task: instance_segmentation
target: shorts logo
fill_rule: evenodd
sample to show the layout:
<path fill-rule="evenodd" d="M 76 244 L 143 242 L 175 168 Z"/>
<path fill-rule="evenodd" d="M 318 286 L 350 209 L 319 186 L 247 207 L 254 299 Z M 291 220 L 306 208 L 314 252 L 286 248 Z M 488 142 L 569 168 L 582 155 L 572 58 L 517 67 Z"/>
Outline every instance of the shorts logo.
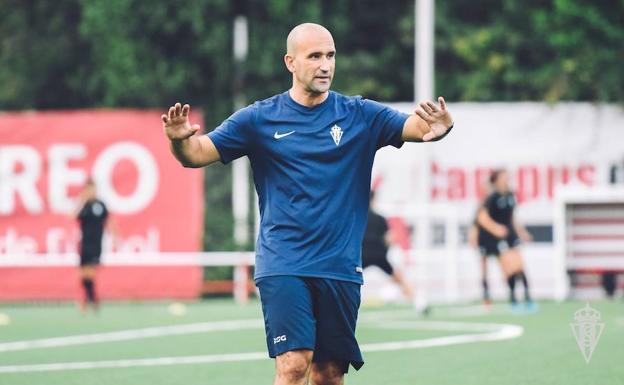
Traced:
<path fill-rule="evenodd" d="M 287 340 L 286 335 L 280 335 L 282 336 L 275 337 L 273 340 L 274 344 L 276 344 L 280 342 L 286 341 Z"/>

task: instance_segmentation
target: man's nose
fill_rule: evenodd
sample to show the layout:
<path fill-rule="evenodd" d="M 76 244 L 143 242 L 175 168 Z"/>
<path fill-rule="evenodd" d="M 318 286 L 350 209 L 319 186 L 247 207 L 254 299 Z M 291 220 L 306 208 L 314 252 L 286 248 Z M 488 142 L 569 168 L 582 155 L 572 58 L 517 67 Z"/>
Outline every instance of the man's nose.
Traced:
<path fill-rule="evenodd" d="M 326 58 L 323 58 L 321 62 L 320 70 L 323 72 L 329 72 L 330 68 L 330 60 Z"/>

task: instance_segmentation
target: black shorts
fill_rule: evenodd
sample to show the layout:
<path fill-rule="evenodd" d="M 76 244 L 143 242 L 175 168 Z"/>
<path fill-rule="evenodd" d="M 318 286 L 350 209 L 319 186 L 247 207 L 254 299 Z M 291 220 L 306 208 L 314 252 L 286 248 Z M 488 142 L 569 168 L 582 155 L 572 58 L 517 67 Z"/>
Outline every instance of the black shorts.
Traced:
<path fill-rule="evenodd" d="M 370 266 L 376 266 L 385 272 L 386 274 L 390 275 L 394 274 L 394 269 L 390 263 L 386 258 L 378 258 L 374 259 L 366 259 L 362 260 L 362 268 L 365 269 Z"/>
<path fill-rule="evenodd" d="M 95 247 L 89 247 L 86 245 L 81 245 L 80 252 L 80 266 L 100 265 L 101 248 Z"/>
<path fill-rule="evenodd" d="M 481 254 L 484 257 L 492 256 L 499 257 L 508 250 L 519 246 L 521 242 L 519 238 L 514 234 L 504 239 L 500 239 L 492 237 L 485 239 L 479 241 L 479 246 Z"/>
<path fill-rule="evenodd" d="M 370 266 L 377 266 L 387 274 L 389 275 L 393 275 L 394 271 L 392 266 L 389 262 L 384 253 L 383 255 L 380 254 L 376 255 L 372 255 L 362 254 L 362 269 L 366 268 Z"/>
<path fill-rule="evenodd" d="M 341 364 L 343 373 L 347 373 L 350 364 L 357 370 L 364 364 L 355 335 L 356 322 L 360 301 L 360 285 L 356 283 L 331 279 L 293 276 L 268 276 L 257 280 L 265 323 L 266 341 L 270 357 L 274 358 L 279 355 L 292 350 L 305 349 L 314 351 L 312 362 L 337 362 Z"/>
<path fill-rule="evenodd" d="M 80 266 L 92 266 L 99 265 L 100 263 L 100 258 L 99 256 L 95 257 L 91 256 L 82 256 L 81 254 L 80 259 Z"/>

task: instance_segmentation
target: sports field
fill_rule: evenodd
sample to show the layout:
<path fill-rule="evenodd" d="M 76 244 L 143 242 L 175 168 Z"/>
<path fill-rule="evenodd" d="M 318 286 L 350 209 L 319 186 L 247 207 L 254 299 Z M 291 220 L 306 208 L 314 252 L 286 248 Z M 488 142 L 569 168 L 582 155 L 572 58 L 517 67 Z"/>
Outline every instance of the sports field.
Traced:
<path fill-rule="evenodd" d="M 0 384 L 21 385 L 82 385 L 95 384 L 118 385 L 179 384 L 242 385 L 271 384 L 274 362 L 266 357 L 261 311 L 257 301 L 242 307 L 223 299 L 172 306 L 168 303 L 105 303 L 99 315 L 82 316 L 73 305 L 0 305 Z M 560 304 L 541 302 L 538 314 L 513 314 L 506 304 L 496 304 L 487 309 L 479 305 L 434 308 L 429 318 L 418 317 L 412 309 L 404 307 L 362 307 L 358 332 L 366 362 L 362 370 L 347 375 L 346 384 L 376 385 L 389 384 L 567 384 L 624 384 L 624 305 L 620 302 L 597 302 L 590 304 L 601 313 L 605 328 L 589 364 L 585 362 L 570 327 L 575 311 L 585 306 L 580 301 Z"/>

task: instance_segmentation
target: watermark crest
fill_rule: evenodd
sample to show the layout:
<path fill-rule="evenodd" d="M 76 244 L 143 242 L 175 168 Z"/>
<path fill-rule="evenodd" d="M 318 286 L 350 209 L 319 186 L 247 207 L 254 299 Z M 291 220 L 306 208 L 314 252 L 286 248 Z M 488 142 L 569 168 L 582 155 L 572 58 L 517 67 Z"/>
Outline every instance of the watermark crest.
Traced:
<path fill-rule="evenodd" d="M 570 324 L 580 350 L 586 362 L 588 364 L 597 345 L 601 335 L 604 329 L 605 325 L 601 320 L 601 315 L 599 311 L 593 308 L 587 303 L 584 307 L 576 311 L 574 317 L 576 322 Z"/>

